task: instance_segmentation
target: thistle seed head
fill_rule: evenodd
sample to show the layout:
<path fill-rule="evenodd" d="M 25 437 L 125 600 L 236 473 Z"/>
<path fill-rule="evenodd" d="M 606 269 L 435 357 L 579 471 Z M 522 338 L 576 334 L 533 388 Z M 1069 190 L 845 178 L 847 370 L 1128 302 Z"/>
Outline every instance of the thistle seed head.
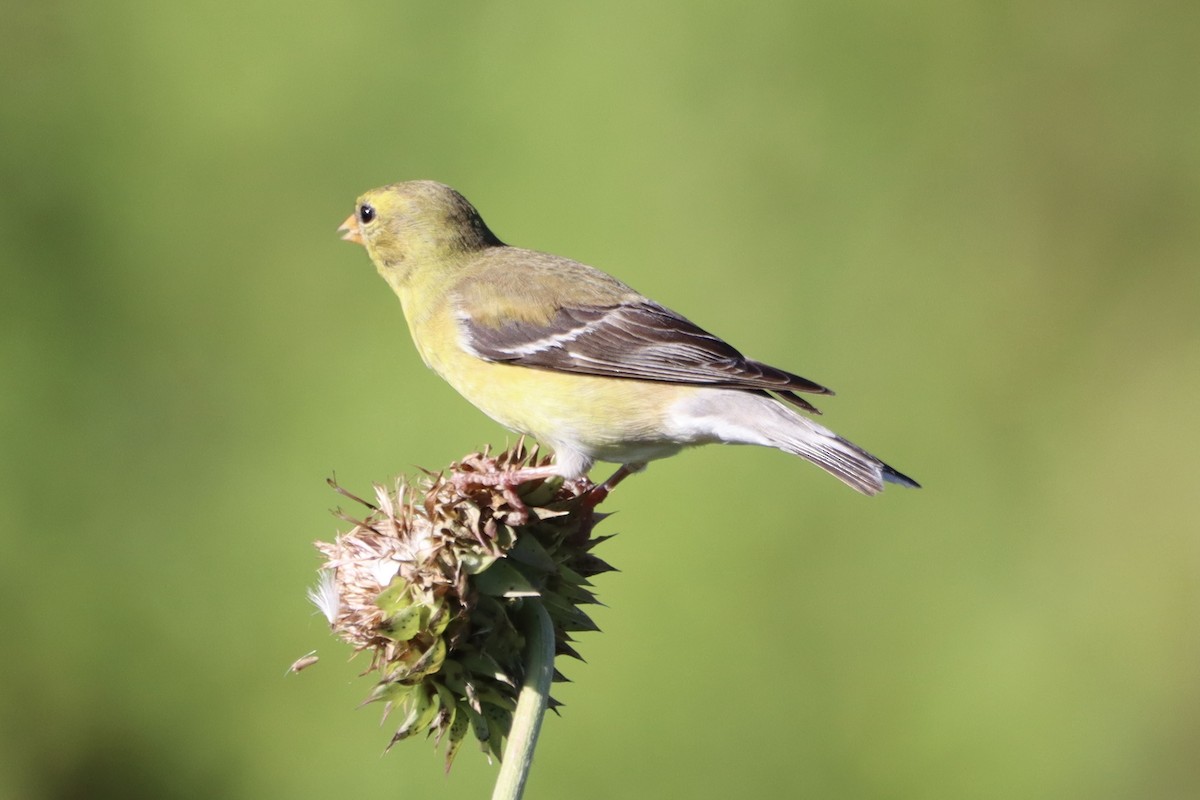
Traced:
<path fill-rule="evenodd" d="M 362 501 L 331 483 L 338 491 L 366 508 L 361 521 L 342 515 L 354 526 L 331 542 L 315 543 L 325 560 L 309 597 L 327 618 L 334 633 L 360 651 L 370 652 L 371 663 L 364 673 L 378 677 L 365 702 L 382 702 L 385 720 L 395 712 L 401 721 L 388 746 L 423 731 L 446 744 L 447 770 L 469 731 L 478 739 L 484 752 L 500 758 L 522 680 L 524 640 L 516 621 L 523 598 L 540 597 L 555 625 L 556 653 L 579 657 L 571 645 L 571 633 L 597 628 L 581 607 L 596 602 L 588 579 L 613 568 L 588 551 L 606 537 L 592 537 L 592 527 L 601 517 L 587 500 L 590 481 L 533 480 L 515 491 L 528 510 L 527 518 L 502 488 L 452 480 L 454 474 L 489 474 L 549 463 L 519 445 L 494 457 L 486 451 L 469 455 L 440 474 L 427 473 L 413 484 L 402 478 L 389 488 L 376 484 L 373 502 Z"/>

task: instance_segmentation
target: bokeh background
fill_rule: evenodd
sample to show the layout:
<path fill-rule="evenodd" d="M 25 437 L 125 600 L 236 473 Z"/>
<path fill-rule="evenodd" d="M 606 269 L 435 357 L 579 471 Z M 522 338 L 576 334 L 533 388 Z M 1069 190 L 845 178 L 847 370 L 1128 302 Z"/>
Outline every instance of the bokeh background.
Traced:
<path fill-rule="evenodd" d="M 369 686 L 303 596 L 319 560 L 310 543 L 337 530 L 327 475 L 354 490 L 509 438 L 421 366 L 397 304 L 362 252 L 334 234 L 359 191 L 398 179 L 433 177 L 460 188 L 506 241 L 572 256 L 610 271 L 757 356 L 835 387 L 824 420 L 926 484 L 865 500 L 802 462 L 763 449 L 707 448 L 659 464 L 620 488 L 602 555 L 623 570 L 600 579 L 602 629 L 579 642 L 588 664 L 565 663 L 564 716 L 547 721 L 528 797 L 1183 798 L 1200 796 L 1200 534 L 1197 399 L 1200 394 L 1200 65 L 1195 2 L 807 3 L 155 3 L 117 0 L 103 4 L 5 3 L 0 37 L 0 546 L 3 625 L 0 678 L 0 796 L 7 798 L 487 797 L 496 769 L 467 747 L 448 778 L 428 742 L 408 741 L 386 755 L 376 708 L 355 709 Z M 321 664 L 285 678 L 287 664 L 316 647 Z"/>

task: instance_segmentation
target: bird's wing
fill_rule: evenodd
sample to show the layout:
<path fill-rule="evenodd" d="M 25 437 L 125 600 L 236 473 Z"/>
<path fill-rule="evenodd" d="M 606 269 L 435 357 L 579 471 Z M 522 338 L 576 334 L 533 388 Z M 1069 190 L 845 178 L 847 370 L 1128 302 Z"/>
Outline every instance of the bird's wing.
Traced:
<path fill-rule="evenodd" d="M 560 307 L 548 322 L 509 321 L 503 322 L 482 322 L 461 310 L 458 316 L 466 347 L 477 356 L 490 361 L 565 372 L 618 378 L 774 392 L 800 407 L 815 411 L 809 403 L 791 393 L 798 391 L 832 395 L 829 389 L 799 376 L 744 357 L 737 349 L 672 311 L 646 300 L 607 306 Z"/>

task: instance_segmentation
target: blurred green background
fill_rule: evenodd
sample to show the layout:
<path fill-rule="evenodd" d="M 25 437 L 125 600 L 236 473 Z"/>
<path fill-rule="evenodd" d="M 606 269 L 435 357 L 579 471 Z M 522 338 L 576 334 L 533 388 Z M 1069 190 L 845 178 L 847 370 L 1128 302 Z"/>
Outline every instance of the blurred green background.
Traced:
<path fill-rule="evenodd" d="M 528 797 L 1181 798 L 1200 796 L 1200 513 L 1197 509 L 1200 370 L 1200 67 L 1196 2 L 829 3 L 214 3 L 177 5 L 119 0 L 104 4 L 6 3 L 0 42 L 0 265 L 0 548 L 4 626 L 0 679 L 0 797 L 487 797 L 496 769 L 467 747 L 448 778 L 428 742 L 405 742 L 386 756 L 376 708 L 355 709 L 370 687 L 303 597 L 319 560 L 310 543 L 336 532 L 329 474 L 353 491 L 508 437 L 419 364 L 396 301 L 361 251 L 334 233 L 363 189 L 425 176 L 459 187 L 505 241 L 571 256 L 610 271 L 758 357 L 836 387 L 823 420 L 926 484 L 865 500 L 808 465 L 771 450 L 709 447 L 654 466 L 618 491 L 603 556 L 623 570 L 600 578 L 602 634 L 586 635 L 543 736 Z M 316 647 L 321 664 L 285 678 L 288 663 Z"/>

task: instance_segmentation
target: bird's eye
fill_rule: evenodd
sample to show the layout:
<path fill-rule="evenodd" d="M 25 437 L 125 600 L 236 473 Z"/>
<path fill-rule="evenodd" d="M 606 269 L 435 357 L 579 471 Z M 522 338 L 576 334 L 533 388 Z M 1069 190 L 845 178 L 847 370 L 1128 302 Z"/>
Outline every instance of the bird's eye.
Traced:
<path fill-rule="evenodd" d="M 376 210 L 369 204 L 364 203 L 359 210 L 359 218 L 362 224 L 370 223 L 376 216 Z"/>

